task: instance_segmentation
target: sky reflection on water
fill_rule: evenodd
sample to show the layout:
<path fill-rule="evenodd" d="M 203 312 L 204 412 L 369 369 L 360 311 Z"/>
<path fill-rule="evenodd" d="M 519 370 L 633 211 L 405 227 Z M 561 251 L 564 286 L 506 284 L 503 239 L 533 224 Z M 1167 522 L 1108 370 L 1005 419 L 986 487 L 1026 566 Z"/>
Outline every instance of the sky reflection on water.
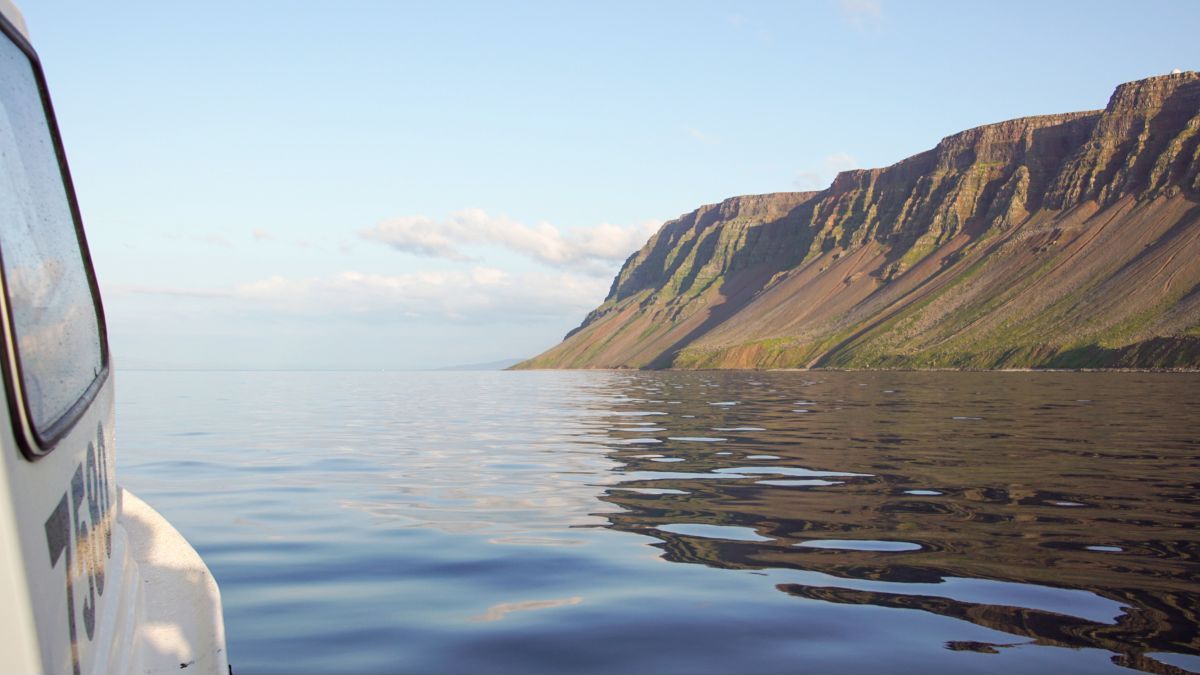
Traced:
<path fill-rule="evenodd" d="M 119 479 L 173 520 L 208 561 L 224 592 L 231 659 L 238 672 L 896 672 L 1108 672 L 1126 668 L 1168 673 L 1200 654 L 1197 635 L 1200 406 L 1196 375 L 1057 373 L 257 373 L 131 372 L 118 377 Z"/>

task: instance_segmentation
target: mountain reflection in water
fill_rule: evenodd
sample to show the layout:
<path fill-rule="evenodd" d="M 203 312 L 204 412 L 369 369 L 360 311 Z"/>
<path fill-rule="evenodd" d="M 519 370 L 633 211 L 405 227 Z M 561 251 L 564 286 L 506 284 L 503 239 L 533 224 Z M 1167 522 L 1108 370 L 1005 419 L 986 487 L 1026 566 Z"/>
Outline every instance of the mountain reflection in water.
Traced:
<path fill-rule="evenodd" d="M 118 375 L 119 481 L 154 504 L 196 546 L 221 586 L 231 662 L 237 672 L 410 673 L 1060 673 L 1200 671 L 1197 607 L 1200 603 L 1200 374 L 1114 373 L 568 372 L 341 373 L 133 372 Z"/>
<path fill-rule="evenodd" d="M 945 373 L 807 373 L 637 374 L 624 381 L 627 397 L 617 412 L 670 410 L 670 419 L 655 418 L 673 436 L 699 437 L 719 428 L 726 439 L 718 446 L 674 441 L 664 432 L 654 452 L 681 460 L 659 479 L 648 474 L 656 467 L 623 446 L 612 451 L 631 479 L 620 487 L 674 490 L 665 494 L 610 489 L 603 499 L 622 508 L 606 515 L 611 527 L 657 537 L 666 560 L 731 569 L 785 568 L 819 573 L 812 583 L 780 583 L 777 589 L 794 597 L 825 602 L 919 610 L 970 622 L 1024 638 L 1011 643 L 947 642 L 947 649 L 988 652 L 1028 643 L 1109 651 L 1116 665 L 1157 673 L 1188 672 L 1147 655 L 1162 653 L 1200 655 L 1200 541 L 1197 490 L 1200 486 L 1200 409 L 1195 376 L 1135 374 Z M 686 524 L 745 530 L 758 536 L 688 535 Z M 958 594 L 966 580 L 993 582 L 982 600 Z M 713 396 L 737 399 L 737 406 L 694 396 L 698 388 L 713 387 Z M 839 476 L 836 481 L 768 480 L 798 475 Z M 862 541 L 865 545 L 805 546 L 828 539 Z M 613 418 L 613 436 L 642 432 Z M 1087 605 L 1107 604 L 1111 616 L 1086 612 Z M 771 460 L 744 466 L 757 453 L 770 453 Z"/>

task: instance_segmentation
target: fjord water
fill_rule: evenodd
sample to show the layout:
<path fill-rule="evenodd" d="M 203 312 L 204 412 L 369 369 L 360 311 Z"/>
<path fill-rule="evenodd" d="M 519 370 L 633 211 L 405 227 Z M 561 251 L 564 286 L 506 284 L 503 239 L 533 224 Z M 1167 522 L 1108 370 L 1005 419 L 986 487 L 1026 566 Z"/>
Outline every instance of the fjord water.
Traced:
<path fill-rule="evenodd" d="M 118 477 L 180 528 L 206 560 L 222 588 L 230 659 L 236 672 L 591 673 L 924 673 L 1177 672 L 1200 670 L 1200 502 L 1200 376 L 1193 374 L 1102 373 L 676 372 L 439 372 L 417 373 L 123 372 L 118 375 Z"/>

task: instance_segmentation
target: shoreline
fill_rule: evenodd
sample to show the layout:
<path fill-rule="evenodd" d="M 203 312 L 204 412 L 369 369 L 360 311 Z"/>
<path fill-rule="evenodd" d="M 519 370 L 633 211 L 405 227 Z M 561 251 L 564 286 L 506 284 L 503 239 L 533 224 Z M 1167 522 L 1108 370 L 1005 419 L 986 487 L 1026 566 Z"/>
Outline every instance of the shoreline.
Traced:
<path fill-rule="evenodd" d="M 988 373 L 1151 373 L 1200 374 L 1200 368 L 1182 369 L 1160 368 L 1081 368 L 1077 369 L 1055 368 L 1006 368 L 1002 369 L 970 368 L 696 368 L 647 368 L 613 367 L 551 368 L 530 367 L 526 368 L 510 368 L 503 369 L 503 372 L 542 371 L 580 371 L 639 372 L 846 372 L 850 373 L 871 372 L 929 372 Z"/>

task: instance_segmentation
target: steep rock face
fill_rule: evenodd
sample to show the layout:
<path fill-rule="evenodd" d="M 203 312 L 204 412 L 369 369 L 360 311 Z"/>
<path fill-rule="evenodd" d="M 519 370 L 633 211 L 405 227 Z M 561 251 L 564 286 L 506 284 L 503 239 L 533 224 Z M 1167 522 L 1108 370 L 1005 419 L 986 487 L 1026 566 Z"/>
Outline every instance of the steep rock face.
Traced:
<path fill-rule="evenodd" d="M 1023 118 L 974 128 L 945 138 L 936 147 L 885 168 L 842 172 L 825 191 L 737 197 L 701 208 L 668 223 L 625 263 L 605 300 L 562 343 L 522 367 L 1199 367 L 1200 337 L 1200 73 L 1190 72 L 1146 79 L 1118 86 L 1104 110 Z"/>
<path fill-rule="evenodd" d="M 644 248 L 633 255 L 615 279 L 608 300 L 619 300 L 647 288 L 669 287 L 676 292 L 686 292 L 697 283 L 697 277 L 706 272 L 705 277 L 727 270 L 733 262 L 733 253 L 756 243 L 749 235 L 755 224 L 777 221 L 787 216 L 792 209 L 818 193 L 782 193 L 735 197 L 714 205 L 707 205 L 666 224 L 650 239 Z"/>
<path fill-rule="evenodd" d="M 1049 191 L 1047 206 L 1061 210 L 1088 199 L 1107 205 L 1128 194 L 1145 197 L 1183 189 L 1200 190 L 1200 176 L 1197 159 L 1200 124 L 1200 86 L 1195 71 L 1146 79 L 1122 85 L 1116 89 L 1086 143 L 1076 151 Z"/>
<path fill-rule="evenodd" d="M 791 210 L 817 193 L 805 193 L 783 193 L 734 197 L 717 204 L 705 206 L 663 225 L 644 247 L 629 258 L 614 280 L 605 303 L 586 318 L 581 328 L 601 317 L 619 301 L 647 290 L 665 292 L 675 295 L 688 295 L 701 290 L 724 273 L 744 264 L 745 255 L 734 255 L 750 247 L 769 255 L 781 252 L 780 247 L 758 246 L 756 225 L 785 218 Z"/>

